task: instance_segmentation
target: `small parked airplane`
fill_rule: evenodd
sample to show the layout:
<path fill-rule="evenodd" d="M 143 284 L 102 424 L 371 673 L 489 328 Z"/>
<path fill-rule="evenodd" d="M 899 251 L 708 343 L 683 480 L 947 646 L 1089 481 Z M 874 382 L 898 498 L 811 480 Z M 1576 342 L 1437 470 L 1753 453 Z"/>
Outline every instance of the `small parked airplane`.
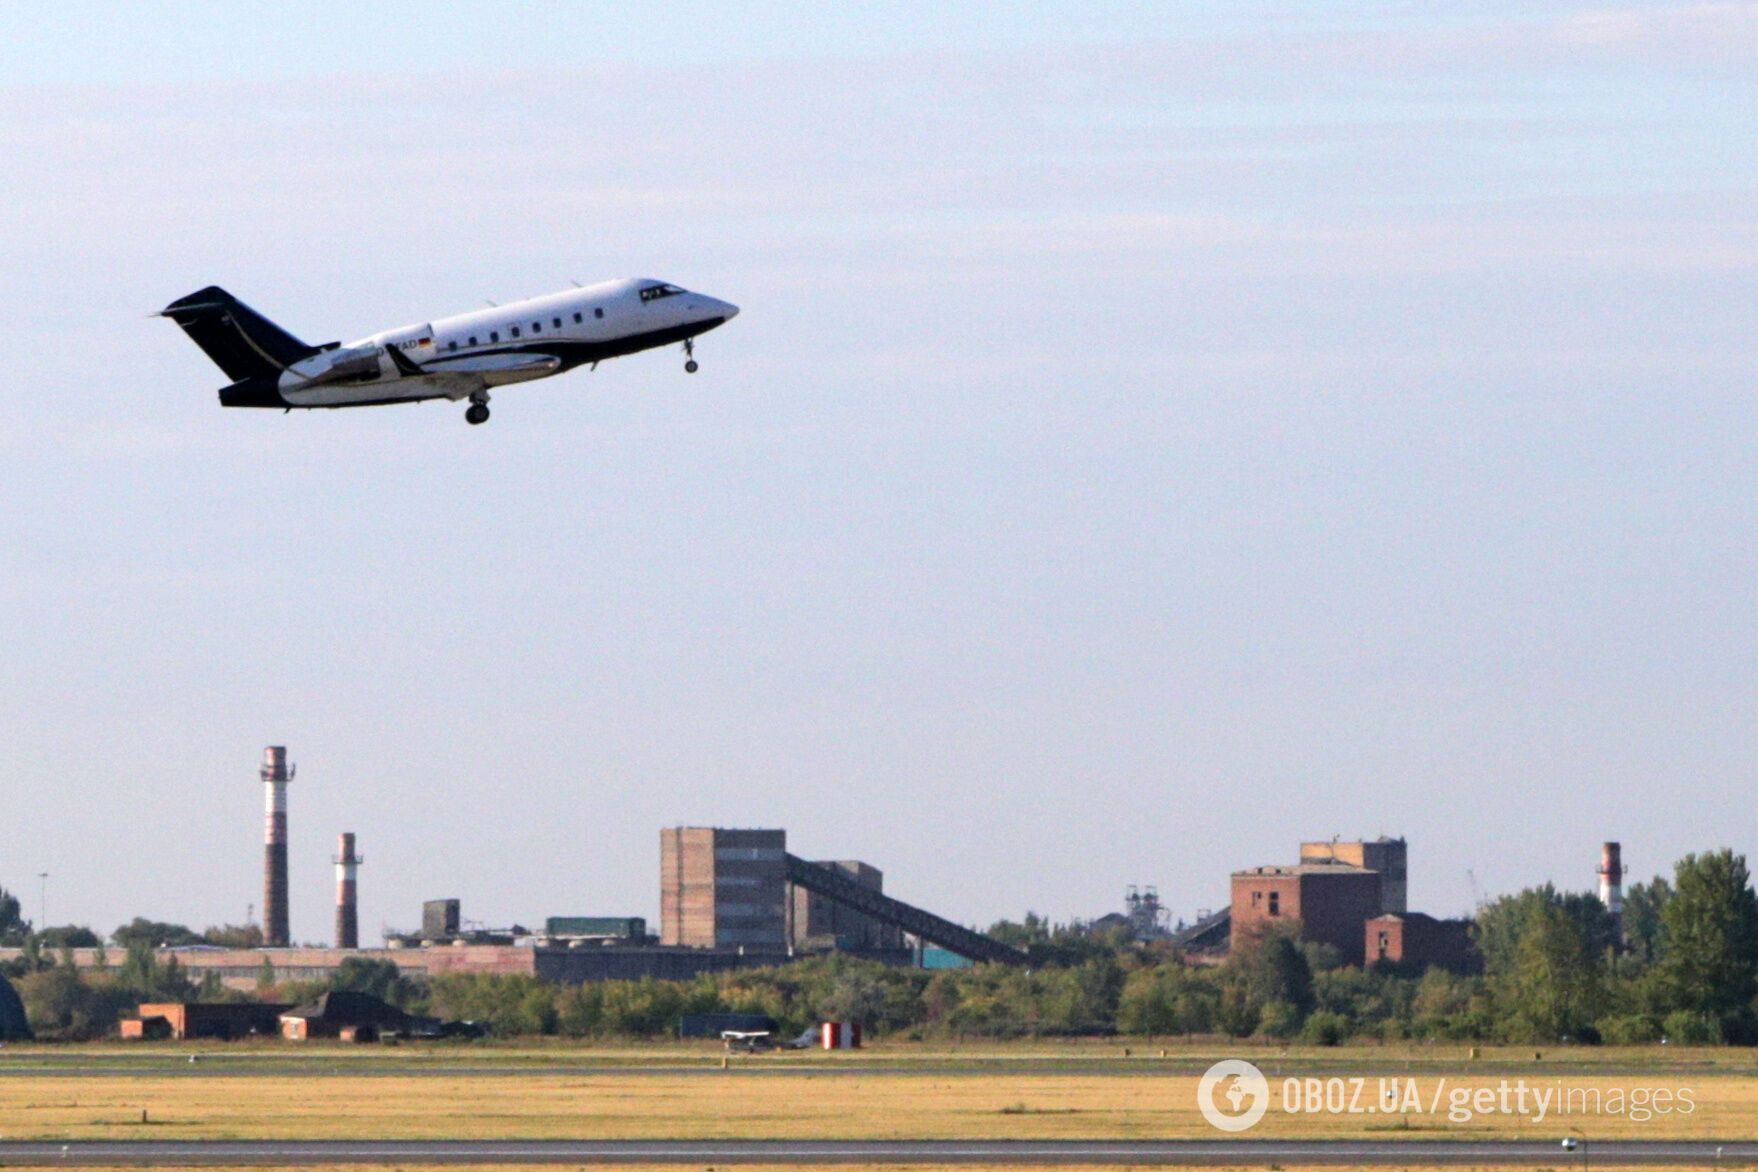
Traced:
<path fill-rule="evenodd" d="M 581 365 L 676 343 L 684 345 L 686 372 L 696 372 L 695 338 L 738 315 L 738 306 L 657 280 L 623 279 L 574 289 L 375 334 L 344 346 L 337 341 L 314 347 L 299 340 L 215 285 L 174 301 L 158 315 L 173 319 L 233 381 L 218 393 L 226 407 L 337 408 L 435 399 L 470 400 L 464 418 L 474 426 L 489 419 L 489 388 L 551 376 Z"/>
<path fill-rule="evenodd" d="M 721 1037 L 729 1052 L 755 1053 L 775 1049 L 806 1049 L 811 1047 L 818 1035 L 816 1028 L 810 1028 L 792 1041 L 776 1040 L 771 1031 L 748 1031 L 722 1030 Z"/>

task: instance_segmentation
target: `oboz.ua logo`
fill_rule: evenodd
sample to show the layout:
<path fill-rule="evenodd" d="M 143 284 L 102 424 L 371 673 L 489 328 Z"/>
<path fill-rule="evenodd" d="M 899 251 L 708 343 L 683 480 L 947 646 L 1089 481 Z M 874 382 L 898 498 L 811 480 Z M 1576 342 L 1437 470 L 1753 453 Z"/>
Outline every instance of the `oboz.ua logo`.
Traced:
<path fill-rule="evenodd" d="M 1242 1132 L 1256 1125 L 1267 1111 L 1270 1100 L 1270 1089 L 1266 1078 L 1254 1064 L 1243 1060 L 1230 1059 L 1217 1062 L 1203 1075 L 1197 1090 L 1198 1105 L 1205 1119 L 1217 1129 L 1227 1132 Z"/>

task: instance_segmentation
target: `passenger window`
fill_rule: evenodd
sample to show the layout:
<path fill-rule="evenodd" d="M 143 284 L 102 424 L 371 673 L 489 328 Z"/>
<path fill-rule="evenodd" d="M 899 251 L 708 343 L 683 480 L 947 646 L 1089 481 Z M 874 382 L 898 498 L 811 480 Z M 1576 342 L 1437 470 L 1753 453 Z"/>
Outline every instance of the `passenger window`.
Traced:
<path fill-rule="evenodd" d="M 447 346 L 448 351 L 455 352 L 457 349 L 457 342 L 453 339 L 452 341 L 448 341 Z"/>
<path fill-rule="evenodd" d="M 499 339 L 499 335 L 498 331 L 491 331 L 490 334 L 491 343 L 498 343 Z"/>
<path fill-rule="evenodd" d="M 563 323 L 561 317 L 555 317 L 552 322 L 553 327 L 557 329 L 561 328 Z"/>
<path fill-rule="evenodd" d="M 473 347 L 479 345 L 477 337 L 473 335 L 468 338 L 468 345 Z"/>
<path fill-rule="evenodd" d="M 541 333 L 541 322 L 532 322 L 532 331 L 535 333 Z"/>
<path fill-rule="evenodd" d="M 573 320 L 575 324 L 582 324 L 583 320 L 581 312 L 575 312 L 573 315 Z"/>
<path fill-rule="evenodd" d="M 594 310 L 595 318 L 600 319 L 604 318 L 604 310 L 601 308 L 595 308 Z"/>
<path fill-rule="evenodd" d="M 516 326 L 512 326 L 510 329 L 510 336 L 513 338 L 517 338 L 521 336 L 520 327 Z"/>

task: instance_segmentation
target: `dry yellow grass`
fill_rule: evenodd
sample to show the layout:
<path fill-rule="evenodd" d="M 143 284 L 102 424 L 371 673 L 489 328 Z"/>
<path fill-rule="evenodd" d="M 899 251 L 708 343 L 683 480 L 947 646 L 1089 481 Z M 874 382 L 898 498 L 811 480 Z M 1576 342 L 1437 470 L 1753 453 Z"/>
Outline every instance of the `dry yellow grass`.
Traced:
<path fill-rule="evenodd" d="M 425 1164 L 367 1165 L 323 1165 L 323 1172 L 531 1172 L 533 1165 Z M 1042 1172 L 1050 1166 L 1066 1172 L 1160 1172 L 1165 1165 L 1049 1165 L 1036 1164 L 977 1164 L 987 1172 Z M 835 1164 L 836 1172 L 896 1172 L 901 1167 L 914 1172 L 970 1172 L 971 1164 Z M 1529 1163 L 1511 1166 L 1398 1164 L 1398 1172 L 1461 1172 L 1498 1167 L 1530 1168 Z M 608 1165 L 622 1172 L 677 1172 L 678 1164 L 624 1164 Z M 728 1165 L 742 1172 L 800 1172 L 802 1165 L 749 1164 Z M 1276 1164 L 1280 1172 L 1339 1172 L 1339 1165 Z M 232 1165 L 207 1165 L 184 1167 L 154 1165 L 153 1172 L 217 1172 Z M 1265 1172 L 1262 1164 L 1246 1165 L 1203 1165 L 1205 1172 Z M 1645 1172 L 1703 1172 L 1699 1165 L 1643 1165 Z M 311 1166 L 253 1165 L 240 1167 L 240 1172 L 270 1172 L 278 1167 L 293 1172 L 311 1172 Z M 58 1172 L 99 1172 L 80 1165 L 57 1165 Z M 1559 1159 L 1557 1172 L 1575 1167 L 1574 1162 Z M 102 1172 L 114 1172 L 114 1166 L 105 1166 Z"/>
<path fill-rule="evenodd" d="M 531 1172 L 532 1165 L 409 1164 L 387 1165 L 341 1165 L 324 1165 L 324 1172 Z M 979 1166 L 990 1172 L 1044 1172 L 1045 1167 L 1055 1167 L 1067 1172 L 1160 1172 L 1162 1165 L 1047 1165 L 1036 1163 L 1015 1165 L 987 1164 Z M 914 1172 L 969 1172 L 973 1165 L 919 1164 L 901 1165 L 893 1164 L 834 1164 L 838 1172 L 896 1172 L 902 1166 Z M 1486 1168 L 1490 1165 L 1408 1165 L 1399 1165 L 1399 1172 L 1470 1172 L 1471 1168 Z M 737 1164 L 738 1172 L 800 1172 L 802 1165 Z M 617 1172 L 677 1172 L 678 1165 L 616 1164 Z M 154 1172 L 218 1172 L 229 1165 L 203 1165 L 194 1167 L 154 1166 Z M 1338 1165 L 1277 1165 L 1281 1172 L 1338 1172 Z M 1263 1165 L 1203 1166 L 1206 1172 L 1263 1172 Z M 277 1168 L 286 1168 L 291 1172 L 310 1172 L 310 1166 L 249 1165 L 249 1172 L 270 1172 Z M 1702 1172 L 1698 1166 L 1645 1166 L 1645 1172 Z M 99 1172 L 77 1164 L 56 1166 L 59 1172 Z M 103 1168 L 103 1172 L 115 1172 L 112 1166 Z M 1573 1166 L 1559 1161 L 1560 1169 Z"/>
<path fill-rule="evenodd" d="M 677 1138 L 1211 1138 L 1218 1135 L 1197 1112 L 1195 1075 L 1020 1073 L 991 1077 L 969 1073 L 814 1072 L 782 1068 L 758 1059 L 693 1073 L 668 1072 L 375 1075 L 354 1074 L 108 1075 L 49 1074 L 0 1079 L 0 1136 L 7 1138 Z M 1758 1135 L 1758 1078 L 1723 1073 L 1696 1077 L 1528 1077 L 1529 1084 L 1597 1088 L 1604 1095 L 1642 1085 L 1689 1089 L 1694 1110 L 1641 1122 L 1617 1114 L 1535 1122 L 1523 1116 L 1493 1113 L 1460 1123 L 1426 1114 L 1285 1114 L 1274 1105 L 1253 1137 L 1549 1138 L 1576 1127 L 1597 1138 L 1732 1138 Z M 1494 1075 L 1447 1079 L 1446 1092 L 1467 1092 L 1497 1083 Z M 1375 1099 L 1378 1079 L 1370 1079 L 1363 1104 Z"/>

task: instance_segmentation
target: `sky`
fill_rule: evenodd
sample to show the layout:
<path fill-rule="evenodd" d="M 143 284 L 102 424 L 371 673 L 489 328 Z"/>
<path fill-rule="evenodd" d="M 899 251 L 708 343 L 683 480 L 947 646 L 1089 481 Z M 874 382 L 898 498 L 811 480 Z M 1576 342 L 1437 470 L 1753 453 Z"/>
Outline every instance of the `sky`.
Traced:
<path fill-rule="evenodd" d="M 697 4 L 67 5 L 10 26 L 0 53 L 0 300 L 8 309 L 1 524 L 0 882 L 53 923 L 240 922 L 261 897 L 261 747 L 289 745 L 292 925 L 299 940 L 329 938 L 336 834 L 360 835 L 362 936 L 417 925 L 421 900 L 454 896 L 486 926 L 582 914 L 658 916 L 658 830 L 677 824 L 784 827 L 796 854 L 872 862 L 892 893 L 963 922 L 1117 911 L 1127 884 L 1153 884 L 1178 916 L 1224 904 L 1230 870 L 1293 860 L 1301 839 L 1407 836 L 1412 908 L 1447 915 L 1533 882 L 1589 888 L 1602 839 L 1620 839 L 1634 879 L 1699 849 L 1758 850 L 1751 813 L 1758 690 L 1758 395 L 1758 4 Z M 702 340 L 695 376 L 670 349 L 502 392 L 479 429 L 452 403 L 290 414 L 219 409 L 220 373 L 156 309 L 213 282 L 314 344 L 615 276 L 655 276 L 740 304 L 741 317 Z"/>

